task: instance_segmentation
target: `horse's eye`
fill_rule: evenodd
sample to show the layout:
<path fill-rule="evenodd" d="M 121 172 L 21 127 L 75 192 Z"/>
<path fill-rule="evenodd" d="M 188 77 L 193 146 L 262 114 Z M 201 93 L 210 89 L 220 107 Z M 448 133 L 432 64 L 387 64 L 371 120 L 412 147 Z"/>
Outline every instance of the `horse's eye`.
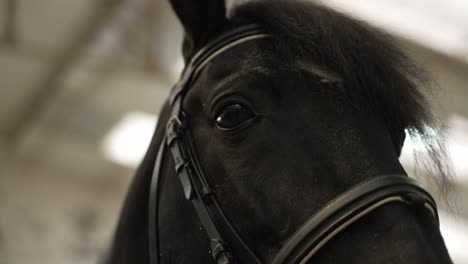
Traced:
<path fill-rule="evenodd" d="M 255 115 L 250 109 L 243 105 L 238 103 L 233 103 L 235 104 L 230 104 L 224 107 L 216 116 L 216 122 L 217 126 L 223 129 L 232 129 L 237 127 L 243 123 L 255 117 Z"/>

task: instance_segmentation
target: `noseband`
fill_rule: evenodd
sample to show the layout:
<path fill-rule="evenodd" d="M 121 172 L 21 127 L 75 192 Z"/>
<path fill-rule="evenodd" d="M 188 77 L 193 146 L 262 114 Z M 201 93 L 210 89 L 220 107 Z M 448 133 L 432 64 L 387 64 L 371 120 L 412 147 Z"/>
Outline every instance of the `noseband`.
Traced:
<path fill-rule="evenodd" d="M 254 24 L 238 28 L 228 32 L 215 39 L 198 52 L 186 66 L 181 78 L 171 92 L 169 99 L 172 109 L 170 118 L 166 126 L 166 132 L 158 151 L 151 182 L 149 202 L 149 237 L 150 263 L 155 264 L 159 263 L 158 219 L 158 203 L 159 183 L 163 156 L 168 148 L 173 159 L 176 173 L 182 185 L 186 200 L 191 201 L 210 240 L 211 247 L 210 252 L 216 263 L 220 264 L 241 263 L 262 263 L 243 240 L 224 213 L 220 206 L 216 195 L 212 190 L 200 164 L 194 147 L 193 140 L 187 118 L 182 109 L 182 104 L 184 97 L 196 77 L 206 64 L 217 56 L 242 43 L 271 37 Z M 434 216 L 438 222 L 437 208 L 434 200 L 428 192 L 415 181 L 406 176 L 400 175 L 377 176 L 355 186 L 337 197 L 308 219 L 285 243 L 273 260 L 272 264 L 295 263 L 306 263 L 324 245 L 347 227 L 368 214 L 386 204 L 398 202 L 406 205 L 427 208 Z"/>

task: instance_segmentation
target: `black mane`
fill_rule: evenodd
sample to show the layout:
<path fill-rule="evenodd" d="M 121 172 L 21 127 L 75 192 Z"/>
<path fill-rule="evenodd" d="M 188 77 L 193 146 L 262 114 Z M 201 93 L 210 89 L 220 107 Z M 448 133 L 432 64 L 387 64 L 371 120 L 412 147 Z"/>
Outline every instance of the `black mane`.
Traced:
<path fill-rule="evenodd" d="M 374 28 L 361 21 L 354 19 L 322 6 L 304 1 L 256 1 L 241 5 L 233 9 L 230 15 L 231 20 L 240 23 L 257 23 L 274 35 L 279 50 L 292 59 L 305 58 L 339 75 L 343 80 L 348 98 L 352 98 L 355 106 L 380 114 L 389 130 L 399 156 L 405 139 L 405 130 L 415 140 L 423 143 L 430 160 L 422 164 L 437 177 L 444 189 L 450 184 L 451 172 L 446 157 L 441 126 L 433 112 L 429 102 L 437 87 L 422 69 L 417 66 L 407 55 L 394 45 L 391 37 L 383 31 Z"/>

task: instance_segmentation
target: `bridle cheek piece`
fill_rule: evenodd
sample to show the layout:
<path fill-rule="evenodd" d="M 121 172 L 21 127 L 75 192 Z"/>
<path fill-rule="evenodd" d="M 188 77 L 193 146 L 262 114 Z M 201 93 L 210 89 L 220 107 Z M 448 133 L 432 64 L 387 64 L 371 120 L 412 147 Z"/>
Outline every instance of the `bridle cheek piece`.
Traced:
<path fill-rule="evenodd" d="M 215 57 L 240 44 L 258 39 L 272 38 L 257 25 L 247 25 L 230 31 L 218 37 L 207 45 L 196 54 L 185 68 L 181 78 L 171 92 L 169 100 L 172 107 L 171 116 L 166 125 L 166 132 L 158 152 L 151 181 L 149 203 L 149 239 L 150 263 L 155 264 L 159 263 L 158 218 L 158 206 L 159 182 L 163 157 L 168 147 L 173 159 L 176 173 L 182 185 L 186 200 L 191 201 L 210 240 L 210 253 L 217 264 L 237 263 L 258 264 L 262 263 L 259 259 L 243 240 L 224 213 L 215 194 L 212 190 L 198 160 L 187 118 L 182 109 L 183 98 L 189 89 L 191 84 L 204 66 Z M 316 252 L 336 235 L 353 223 L 385 204 L 399 202 L 405 204 L 429 209 L 438 222 L 437 208 L 434 200 L 428 192 L 415 181 L 406 176 L 400 175 L 377 176 L 355 186 L 337 197 L 312 216 L 286 241 L 273 260 L 272 264 L 289 263 L 307 263 Z"/>

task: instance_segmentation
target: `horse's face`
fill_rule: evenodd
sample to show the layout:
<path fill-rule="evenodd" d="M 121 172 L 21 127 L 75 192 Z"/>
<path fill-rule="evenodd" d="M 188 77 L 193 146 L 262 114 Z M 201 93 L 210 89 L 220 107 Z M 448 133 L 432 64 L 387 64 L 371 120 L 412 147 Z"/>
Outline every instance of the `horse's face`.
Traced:
<path fill-rule="evenodd" d="M 248 4 L 228 21 L 223 0 L 170 0 L 185 30 L 184 55 L 187 61 L 210 40 L 225 31 L 246 23 L 259 23 L 272 37 L 247 41 L 227 50 L 208 62 L 190 84 L 183 97 L 182 107 L 193 142 L 200 165 L 223 211 L 240 236 L 263 263 L 270 263 L 288 238 L 309 218 L 340 194 L 365 180 L 385 174 L 406 174 L 398 161 L 398 154 L 404 139 L 404 128 L 423 137 L 443 182 L 447 177 L 443 157 L 434 146 L 432 133 L 426 128 L 434 122 L 427 104 L 427 98 L 418 86 L 424 81 L 410 62 L 380 35 L 351 19 L 303 1 L 261 1 Z M 159 263 L 215 263 L 209 251 L 213 244 L 208 235 L 217 240 L 217 236 L 204 229 L 200 217 L 191 202 L 186 199 L 174 167 L 174 153 L 180 153 L 180 146 L 171 141 L 169 154 L 157 155 L 170 114 L 174 110 L 167 103 L 160 115 L 160 121 L 151 145 L 133 182 L 123 210 L 108 263 L 148 263 L 157 258 Z M 399 203 L 388 203 L 376 208 L 344 229 L 334 228 L 335 236 L 330 240 L 320 237 L 321 248 L 310 260 L 314 263 L 451 263 L 436 221 L 429 211 Z"/>
<path fill-rule="evenodd" d="M 225 214 L 251 249 L 268 264 L 281 246 L 303 222 L 339 194 L 361 181 L 382 174 L 404 173 L 398 161 L 397 151 L 379 114 L 356 107 L 348 97 L 353 87 L 349 86 L 346 79 L 311 59 L 284 53 L 275 36 L 241 44 L 219 55 L 205 65 L 185 95 L 182 107 L 187 116 L 198 158 Z M 314 261 L 318 263 L 343 262 L 359 262 L 363 259 L 406 260 L 413 263 L 430 263 L 431 258 L 425 255 L 417 243 L 423 243 L 426 248 L 430 248 L 422 237 L 415 239 L 411 234 L 421 232 L 421 228 L 434 228 L 434 222 L 419 223 L 413 214 L 404 206 L 392 205 L 378 210 L 324 248 Z M 224 14 L 224 6 L 217 0 L 204 1 L 201 8 L 188 1 L 173 0 L 173 4 L 186 30 L 185 55 L 189 57 L 212 37 L 226 29 L 234 27 L 224 17 L 212 14 Z M 372 248 L 391 248 L 379 238 L 385 235 L 389 241 L 400 241 L 402 247 L 413 247 L 412 252 L 397 248 L 383 252 L 367 249 Z M 338 256 L 333 252 L 345 252 L 350 250 L 357 254 L 342 254 Z M 431 237 L 440 240 L 440 235 L 435 230 Z M 183 201 L 184 213 L 189 205 L 187 201 Z M 395 227 L 403 218 L 405 225 Z M 190 263 L 190 255 L 185 259 Z M 185 226 L 193 223 L 180 223 Z M 387 234 L 390 229 L 393 235 Z"/>
<path fill-rule="evenodd" d="M 288 61 L 275 52 L 273 39 L 269 38 L 245 43 L 218 56 L 205 67 L 185 97 L 183 107 L 188 116 L 189 126 L 192 131 L 196 150 L 203 168 L 227 216 L 246 239 L 247 243 L 267 258 L 273 254 L 279 247 L 305 220 L 340 193 L 366 177 L 377 175 L 378 171 L 371 160 L 364 145 L 367 140 L 358 128 L 363 115 L 347 104 L 342 90 L 345 86 L 340 78 L 320 65 L 316 65 L 312 62 Z"/>

